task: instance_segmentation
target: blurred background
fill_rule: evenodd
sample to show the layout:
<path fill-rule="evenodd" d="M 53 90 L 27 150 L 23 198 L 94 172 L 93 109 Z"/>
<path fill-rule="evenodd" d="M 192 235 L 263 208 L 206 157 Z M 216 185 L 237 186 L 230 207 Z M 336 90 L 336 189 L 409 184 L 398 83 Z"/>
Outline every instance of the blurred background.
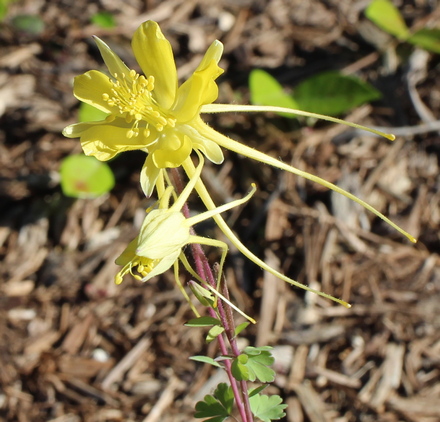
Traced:
<path fill-rule="evenodd" d="M 187 359 L 194 354 L 216 356 L 215 344 L 204 345 L 204 332 L 182 326 L 192 315 L 169 273 L 143 285 L 128 278 L 118 287 L 113 280 L 118 268 L 113 262 L 137 232 L 148 207 L 156 200 L 144 198 L 139 187 L 139 172 L 146 156 L 141 152 L 124 153 L 109 163 L 111 179 L 104 194 L 86 186 L 76 199 L 61 190 L 62 177 L 75 178 L 82 168 L 62 176 L 60 169 L 66 157 L 81 153 L 80 140 L 63 138 L 61 131 L 68 124 L 92 118 L 72 95 L 73 77 L 91 69 L 106 70 L 91 35 L 104 39 L 129 67 L 139 70 L 130 48 L 131 35 L 144 20 L 156 20 L 172 45 L 181 82 L 189 77 L 214 39 L 225 43 L 218 103 L 293 104 L 304 110 L 329 113 L 360 124 L 382 127 L 398 136 L 394 143 L 344 126 L 318 121 L 259 114 L 228 114 L 205 117 L 220 132 L 303 170 L 319 176 L 363 198 L 420 240 L 415 246 L 368 212 L 317 185 L 229 152 L 222 166 L 205 165 L 203 177 L 218 205 L 245 195 L 251 182 L 257 182 L 258 192 L 245 206 L 225 214 L 229 224 L 250 249 L 286 275 L 350 302 L 354 307 L 347 309 L 289 286 L 264 273 L 231 247 L 225 271 L 234 302 L 259 322 L 241 334 L 248 345 L 274 345 L 276 380 L 266 392 L 281 395 L 288 405 L 286 421 L 384 421 L 435 422 L 440 415 L 440 349 L 439 192 L 440 14 L 436 0 L 395 1 L 395 10 L 386 1 L 328 0 L 217 1 L 209 0 L 124 1 L 0 0 L 0 421 L 192 421 L 194 405 L 222 379 L 222 373 Z M 211 221 L 198 225 L 198 234 L 224 239 Z M 220 257 L 217 250 L 207 250 L 212 263 Z M 192 198 L 193 211 L 202 210 L 197 198 Z"/>

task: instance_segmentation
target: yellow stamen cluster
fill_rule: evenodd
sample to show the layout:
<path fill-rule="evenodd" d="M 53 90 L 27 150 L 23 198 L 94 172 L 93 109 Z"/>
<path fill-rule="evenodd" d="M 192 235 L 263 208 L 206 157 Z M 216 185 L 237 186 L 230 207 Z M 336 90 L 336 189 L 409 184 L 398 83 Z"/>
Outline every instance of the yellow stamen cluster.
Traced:
<path fill-rule="evenodd" d="M 129 273 L 136 279 L 141 281 L 145 277 L 150 273 L 160 260 L 147 258 L 137 255 L 119 271 L 115 278 L 116 284 L 121 284 L 125 275 Z"/>
<path fill-rule="evenodd" d="M 163 113 L 155 102 L 151 94 L 154 89 L 155 80 L 154 76 L 148 76 L 140 75 L 134 70 L 130 70 L 128 77 L 125 73 L 113 75 L 115 79 L 109 78 L 112 87 L 110 93 L 103 93 L 102 98 L 110 107 L 117 107 L 119 114 L 125 117 L 127 123 L 133 122 L 133 126 L 127 131 L 127 137 L 130 139 L 138 136 L 140 132 L 139 124 L 142 121 L 146 122 L 142 132 L 143 137 L 148 137 L 150 133 L 149 125 L 152 124 L 158 132 L 162 132 L 165 126 L 175 127 L 175 119 L 163 116 Z"/>

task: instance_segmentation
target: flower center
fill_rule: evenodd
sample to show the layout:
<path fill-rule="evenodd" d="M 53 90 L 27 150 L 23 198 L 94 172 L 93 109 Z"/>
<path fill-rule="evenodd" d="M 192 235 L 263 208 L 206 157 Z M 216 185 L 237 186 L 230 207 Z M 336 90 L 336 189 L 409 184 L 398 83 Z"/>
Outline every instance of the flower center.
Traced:
<path fill-rule="evenodd" d="M 135 255 L 136 256 L 121 269 L 116 276 L 115 279 L 116 284 L 121 284 L 123 279 L 125 275 L 129 273 L 136 279 L 140 281 L 147 276 L 160 261 L 159 259 L 152 259 Z"/>
<path fill-rule="evenodd" d="M 110 92 L 103 93 L 102 98 L 109 106 L 118 108 L 118 113 L 124 117 L 127 123 L 133 123 L 131 127 L 127 132 L 127 138 L 137 137 L 141 132 L 144 137 L 150 136 L 150 124 L 158 132 L 162 132 L 165 126 L 174 127 L 176 122 L 174 118 L 167 116 L 159 106 L 152 95 L 155 80 L 153 75 L 147 77 L 138 74 L 135 70 L 130 70 L 129 74 L 114 74 L 115 79 L 109 78 L 111 85 Z"/>

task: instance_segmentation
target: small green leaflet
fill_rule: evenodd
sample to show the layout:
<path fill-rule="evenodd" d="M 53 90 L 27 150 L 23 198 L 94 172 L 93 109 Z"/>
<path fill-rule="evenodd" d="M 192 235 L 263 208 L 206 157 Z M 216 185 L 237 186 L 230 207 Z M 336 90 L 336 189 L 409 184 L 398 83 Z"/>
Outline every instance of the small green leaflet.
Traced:
<path fill-rule="evenodd" d="M 202 316 L 191 320 L 184 324 L 185 326 L 194 327 L 204 327 L 217 325 L 221 325 L 221 321 L 219 319 L 208 316 Z"/>
<path fill-rule="evenodd" d="M 61 187 L 63 192 L 66 196 L 78 198 L 95 198 L 107 193 L 113 188 L 115 181 L 113 173 L 109 166 L 105 163 L 99 161 L 95 158 L 80 154 L 68 156 L 62 161 L 60 169 Z"/>
<path fill-rule="evenodd" d="M 276 79 L 266 72 L 260 69 L 256 69 L 251 71 L 249 78 L 249 86 L 251 97 L 251 103 L 255 105 L 276 106 L 298 109 L 298 106 L 293 98 L 284 92 L 283 88 Z M 293 115 L 280 113 L 280 115 L 293 119 L 297 117 Z"/>
<path fill-rule="evenodd" d="M 381 98 L 381 93 L 369 84 L 354 76 L 344 75 L 336 71 L 327 71 L 313 76 L 305 80 L 298 85 L 291 96 L 285 93 L 279 83 L 270 75 L 262 70 L 255 70 L 251 72 L 250 81 L 251 103 L 272 106 L 283 106 L 311 112 L 333 116 L 339 115 L 363 104 Z M 286 117 L 294 118 L 296 116 L 281 114 Z"/>
<path fill-rule="evenodd" d="M 91 17 L 91 22 L 96 25 L 102 28 L 112 28 L 116 27 L 116 23 L 114 17 L 111 13 L 105 12 L 98 12 Z"/>
<path fill-rule="evenodd" d="M 388 0 L 372 0 L 365 10 L 365 16 L 383 30 L 401 40 L 406 40 L 410 34 L 407 26 L 403 18 L 398 9 L 394 6 L 392 2 Z"/>
<path fill-rule="evenodd" d="M 416 32 L 407 39 L 408 42 L 429 51 L 440 54 L 440 29 L 432 28 L 423 28 Z"/>
<path fill-rule="evenodd" d="M 15 0 L 0 0 L 0 21 L 4 19 L 8 11 L 8 5 L 14 1 Z"/>
<path fill-rule="evenodd" d="M 206 342 L 209 343 L 211 342 L 224 332 L 224 327 L 215 325 L 217 326 L 214 326 L 210 329 L 206 338 Z"/>
<path fill-rule="evenodd" d="M 315 75 L 305 80 L 296 87 L 293 95 L 300 109 L 306 111 L 333 116 L 339 115 L 365 103 L 376 100 L 381 98 L 381 93 L 369 84 L 354 76 L 344 75 L 336 71 L 327 71 Z"/>
<path fill-rule="evenodd" d="M 276 395 L 272 396 L 262 395 L 257 394 L 250 397 L 250 404 L 253 415 L 260 419 L 264 422 L 269 422 L 273 420 L 278 420 L 286 415 L 284 409 L 288 406 L 282 403 L 282 398 Z"/>
<path fill-rule="evenodd" d="M 268 384 L 264 384 L 266 385 L 262 385 L 256 388 L 251 389 L 248 391 L 249 397 L 251 397 L 258 394 L 262 391 L 268 387 Z"/>
<path fill-rule="evenodd" d="M 436 53 L 440 53 L 440 29 L 436 28 L 423 28 L 411 34 L 400 12 L 390 0 L 373 0 L 365 10 L 365 15 L 380 28 L 399 39 L 401 41 L 405 41 L 429 51 Z"/>
<path fill-rule="evenodd" d="M 249 347 L 245 348 L 242 354 L 235 359 L 232 364 L 232 372 L 235 379 L 239 380 L 254 381 L 257 379 L 261 382 L 265 383 L 268 382 L 273 382 L 275 378 L 275 373 L 269 366 L 273 364 L 274 359 L 271 355 L 270 351 L 272 348 L 268 346 L 264 346 L 259 348 Z"/>
<path fill-rule="evenodd" d="M 45 28 L 45 24 L 43 20 L 37 15 L 29 14 L 21 14 L 13 17 L 11 20 L 12 25 L 17 29 L 25 33 L 33 35 L 39 35 L 43 32 Z"/>
<path fill-rule="evenodd" d="M 250 323 L 249 322 L 245 322 L 243 323 L 238 325 L 235 329 L 235 336 L 238 336 L 243 330 L 248 327 Z"/>
<path fill-rule="evenodd" d="M 205 356 L 193 356 L 188 359 L 195 361 L 209 364 L 213 366 L 221 368 L 222 366 L 216 361 L 212 358 Z"/>
<path fill-rule="evenodd" d="M 194 415 L 195 418 L 208 418 L 203 422 L 222 422 L 231 415 L 234 401 L 233 390 L 224 383 L 220 383 L 212 395 L 206 395 L 203 401 L 198 402 L 195 407 L 196 411 Z"/>

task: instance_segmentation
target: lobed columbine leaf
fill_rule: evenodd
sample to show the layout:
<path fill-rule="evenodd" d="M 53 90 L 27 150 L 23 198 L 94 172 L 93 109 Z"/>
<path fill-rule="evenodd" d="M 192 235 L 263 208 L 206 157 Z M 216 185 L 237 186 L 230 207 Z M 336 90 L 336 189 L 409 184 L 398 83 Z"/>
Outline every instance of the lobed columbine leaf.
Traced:
<path fill-rule="evenodd" d="M 198 402 L 195 407 L 196 411 L 194 415 L 195 418 L 208 418 L 203 422 L 222 422 L 231 416 L 234 400 L 233 390 L 224 383 L 220 383 L 212 395 L 206 395 L 203 401 Z"/>
<path fill-rule="evenodd" d="M 268 367 L 274 363 L 274 359 L 271 355 L 270 351 L 272 348 L 268 346 L 258 348 L 248 347 L 232 362 L 232 373 L 237 380 L 254 381 L 257 379 L 261 382 L 265 383 L 268 382 L 273 382 L 275 378 L 275 371 Z"/>
<path fill-rule="evenodd" d="M 270 396 L 257 394 L 250 397 L 250 404 L 253 415 L 260 419 L 261 421 L 265 422 L 269 422 L 273 420 L 278 420 L 286 416 L 284 410 L 288 405 L 282 404 L 282 400 L 280 396 L 276 395 Z"/>

